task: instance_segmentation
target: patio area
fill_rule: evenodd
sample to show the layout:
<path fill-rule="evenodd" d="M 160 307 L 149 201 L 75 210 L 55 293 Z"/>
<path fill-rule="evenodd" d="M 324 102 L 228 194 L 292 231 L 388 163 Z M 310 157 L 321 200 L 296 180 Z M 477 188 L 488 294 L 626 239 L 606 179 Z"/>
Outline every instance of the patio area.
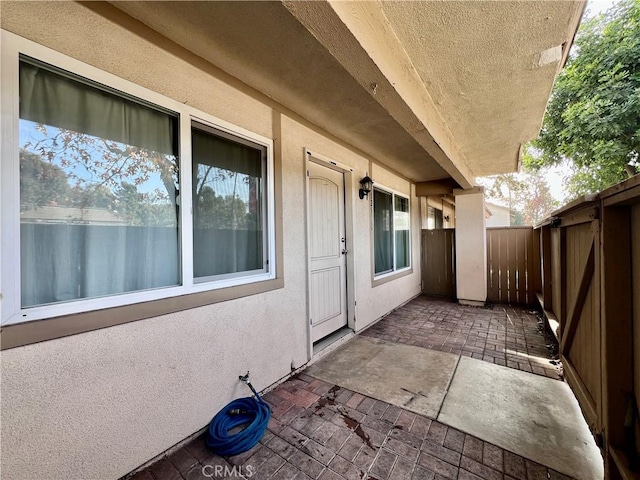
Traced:
<path fill-rule="evenodd" d="M 557 342 L 550 332 L 546 331 L 538 312 L 505 304 L 493 304 L 483 308 L 464 306 L 445 299 L 426 296 L 423 295 L 400 307 L 362 333 L 362 335 L 398 343 L 417 346 L 439 351 L 452 353 L 556 379 L 562 379 L 562 368 L 557 355 Z"/>
<path fill-rule="evenodd" d="M 370 479 L 531 480 L 576 478 L 589 480 L 599 478 L 598 454 L 574 399 L 553 363 L 555 350 L 539 327 L 535 312 L 504 305 L 475 308 L 422 296 L 395 310 L 372 327 L 264 396 L 273 411 L 267 432 L 256 447 L 236 457 L 219 458 L 206 448 L 203 434 L 137 474 L 134 480 L 164 480 L 218 478 L 287 479 Z M 570 445 L 576 439 L 588 446 Z"/>

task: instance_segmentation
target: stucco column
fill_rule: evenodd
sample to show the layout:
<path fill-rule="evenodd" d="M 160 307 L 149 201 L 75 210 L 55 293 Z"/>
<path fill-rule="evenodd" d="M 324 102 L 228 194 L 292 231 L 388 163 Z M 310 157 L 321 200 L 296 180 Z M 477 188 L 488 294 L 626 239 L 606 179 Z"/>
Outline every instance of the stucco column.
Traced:
<path fill-rule="evenodd" d="M 456 281 L 457 297 L 460 303 L 470 305 L 480 306 L 484 304 L 487 298 L 487 266 L 485 208 L 484 191 L 483 187 L 477 187 L 467 190 L 454 190 L 455 200 L 455 233 L 456 255 Z"/>

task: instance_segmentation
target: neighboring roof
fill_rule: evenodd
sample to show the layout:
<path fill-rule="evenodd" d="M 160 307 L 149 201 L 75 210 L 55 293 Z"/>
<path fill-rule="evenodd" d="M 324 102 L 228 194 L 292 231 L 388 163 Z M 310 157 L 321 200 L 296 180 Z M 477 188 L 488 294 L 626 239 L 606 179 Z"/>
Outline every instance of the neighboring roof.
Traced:
<path fill-rule="evenodd" d="M 492 216 L 494 211 L 495 212 L 500 210 L 512 213 L 514 210 L 502 205 L 500 205 L 490 202 L 485 202 L 485 207 L 489 212 Z"/>
<path fill-rule="evenodd" d="M 473 187 L 475 177 L 518 170 L 521 145 L 537 135 L 555 77 L 566 56 L 579 24 L 585 1 L 486 1 L 338 2 L 316 1 L 255 2 L 190 2 L 187 9 L 182 2 L 154 2 L 152 8 L 144 1 L 111 2 L 120 10 L 140 21 L 138 25 L 100 3 L 88 2 L 84 6 L 98 10 L 113 21 L 122 22 L 153 42 L 157 37 L 143 30 L 148 27 L 222 70 L 242 90 L 262 93 L 264 102 L 286 115 L 318 126 L 415 182 L 452 178 L 464 189 Z"/>
<path fill-rule="evenodd" d="M 34 209 L 21 212 L 20 217 L 21 223 L 77 223 L 81 224 L 126 225 L 126 222 L 110 211 L 105 209 L 93 208 L 85 208 L 54 206 L 43 206 Z"/>

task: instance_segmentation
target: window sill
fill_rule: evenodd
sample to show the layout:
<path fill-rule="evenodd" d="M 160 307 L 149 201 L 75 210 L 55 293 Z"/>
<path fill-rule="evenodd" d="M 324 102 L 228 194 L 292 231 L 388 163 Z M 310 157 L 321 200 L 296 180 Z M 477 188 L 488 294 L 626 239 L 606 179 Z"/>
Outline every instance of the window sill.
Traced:
<path fill-rule="evenodd" d="M 372 283 L 372 287 L 376 287 L 403 277 L 409 275 L 413 274 L 413 269 L 411 266 L 410 268 L 397 272 L 386 274 L 377 278 L 373 278 Z"/>
<path fill-rule="evenodd" d="M 4 350 L 91 331 L 168 314 L 217 303 L 276 290 L 284 287 L 284 278 L 276 278 L 270 280 L 167 298 L 105 309 L 62 316 L 53 318 L 14 324 L 2 327 L 0 349 Z"/>

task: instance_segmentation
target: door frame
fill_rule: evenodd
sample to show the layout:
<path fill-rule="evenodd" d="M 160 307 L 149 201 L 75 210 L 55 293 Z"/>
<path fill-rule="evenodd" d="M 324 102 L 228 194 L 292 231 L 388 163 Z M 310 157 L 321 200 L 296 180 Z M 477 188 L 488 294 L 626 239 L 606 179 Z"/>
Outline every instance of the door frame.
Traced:
<path fill-rule="evenodd" d="M 346 294 L 347 316 L 347 327 L 355 332 L 356 307 L 355 294 L 355 258 L 356 248 L 354 240 L 355 198 L 357 189 L 354 183 L 354 177 L 352 168 L 309 149 L 305 147 L 304 152 L 305 161 L 303 162 L 305 182 L 305 241 L 306 263 L 306 313 L 308 360 L 313 358 L 313 345 L 310 318 L 311 261 L 310 254 L 310 210 L 308 164 L 312 162 L 343 174 L 344 178 L 344 212 L 346 243 L 346 248 L 348 252 L 346 256 Z"/>

